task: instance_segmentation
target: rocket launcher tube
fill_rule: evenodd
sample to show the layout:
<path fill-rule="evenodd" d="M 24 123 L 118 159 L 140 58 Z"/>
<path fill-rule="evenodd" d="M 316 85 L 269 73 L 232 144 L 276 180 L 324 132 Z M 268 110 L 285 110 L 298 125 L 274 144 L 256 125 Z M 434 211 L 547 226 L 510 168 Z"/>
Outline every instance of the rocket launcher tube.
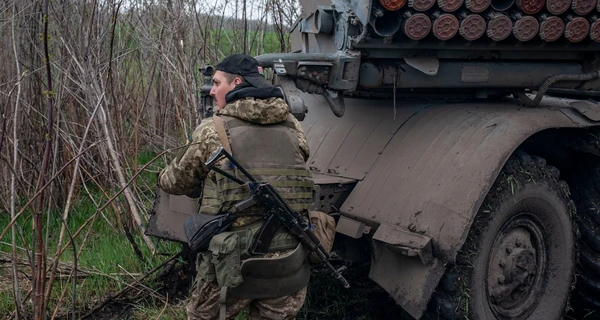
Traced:
<path fill-rule="evenodd" d="M 442 41 L 449 40 L 457 34 L 459 28 L 459 24 L 458 20 L 454 15 L 447 13 L 434 12 L 432 15 L 433 22 L 433 26 L 432 30 L 435 37 Z"/>
<path fill-rule="evenodd" d="M 595 42 L 600 42 L 600 19 L 596 16 L 594 16 L 590 19 L 593 21 L 590 28 L 590 32 L 589 35 L 591 40 Z"/>
<path fill-rule="evenodd" d="M 400 9 L 406 4 L 406 0 L 379 0 L 380 4 L 386 9 L 391 11 L 395 11 Z"/>
<path fill-rule="evenodd" d="M 513 34 L 518 41 L 524 42 L 532 40 L 537 34 L 539 29 L 539 23 L 535 17 L 531 16 L 524 16 L 520 13 L 518 13 L 513 15 L 514 22 L 513 25 Z"/>
<path fill-rule="evenodd" d="M 563 20 L 558 17 L 554 16 L 549 16 L 546 14 L 542 14 L 539 18 L 540 22 L 539 35 L 542 40 L 546 42 L 552 42 L 557 40 L 563 35 L 565 26 Z"/>
<path fill-rule="evenodd" d="M 574 17 L 570 14 L 567 18 L 567 23 L 565 29 L 564 35 L 569 41 L 574 43 L 579 42 L 586 38 L 589 32 L 590 26 L 589 22 L 585 18 L 581 17 Z"/>
<path fill-rule="evenodd" d="M 462 5 L 464 1 L 462 0 L 437 0 L 438 5 L 440 9 L 446 12 L 453 12 L 459 9 Z"/>
<path fill-rule="evenodd" d="M 491 40 L 496 41 L 501 41 L 507 38 L 510 34 L 512 30 L 513 25 L 512 21 L 506 14 L 494 12 L 490 12 L 485 15 L 489 19 L 486 34 Z"/>
<path fill-rule="evenodd" d="M 426 15 L 422 13 L 418 13 L 414 14 L 408 10 L 405 14 L 406 19 L 404 20 L 403 27 L 403 31 L 406 36 L 412 40 L 418 41 L 424 38 L 428 35 L 430 31 L 432 26 L 430 18 Z"/>
<path fill-rule="evenodd" d="M 491 8 L 497 11 L 503 11 L 507 10 L 512 7 L 512 6 L 515 2 L 515 0 L 491 0 Z"/>
<path fill-rule="evenodd" d="M 571 4 L 571 0 L 547 0 L 546 3 L 546 9 L 547 9 L 549 13 L 556 15 L 560 15 L 564 13 L 570 8 Z"/>
<path fill-rule="evenodd" d="M 483 17 L 477 14 L 468 14 L 464 12 L 459 15 L 460 23 L 459 32 L 461 36 L 465 39 L 469 41 L 473 41 L 479 39 L 486 31 L 486 23 Z"/>
<path fill-rule="evenodd" d="M 465 5 L 467 9 L 474 13 L 480 13 L 486 10 L 491 4 L 491 0 L 465 0 Z"/>
<path fill-rule="evenodd" d="M 401 23 L 401 19 L 398 13 L 390 11 L 382 10 L 378 8 L 374 8 L 373 11 L 370 22 L 374 32 L 383 37 L 393 36 L 400 28 Z"/>
<path fill-rule="evenodd" d="M 571 7 L 573 11 L 574 12 L 579 15 L 586 15 L 590 13 L 596 8 L 597 2 L 596 0 L 572 0 Z"/>
<path fill-rule="evenodd" d="M 434 0 L 408 0 L 408 6 L 413 9 L 417 11 L 423 12 L 428 10 L 433 7 L 433 5 L 437 2 Z"/>
<path fill-rule="evenodd" d="M 537 13 L 541 10 L 542 10 L 546 2 L 546 0 L 516 0 L 516 6 L 526 14 L 533 14 Z"/>

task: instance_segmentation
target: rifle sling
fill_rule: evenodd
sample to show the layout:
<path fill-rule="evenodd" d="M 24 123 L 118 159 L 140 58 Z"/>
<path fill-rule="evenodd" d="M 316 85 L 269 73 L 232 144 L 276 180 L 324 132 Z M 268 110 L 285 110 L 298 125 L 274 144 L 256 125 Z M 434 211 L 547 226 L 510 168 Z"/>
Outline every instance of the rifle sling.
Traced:
<path fill-rule="evenodd" d="M 224 149 L 230 154 L 232 154 L 231 147 L 229 141 L 227 137 L 225 128 L 224 123 L 222 118 L 216 115 L 213 115 L 213 119 L 218 136 L 221 143 Z"/>

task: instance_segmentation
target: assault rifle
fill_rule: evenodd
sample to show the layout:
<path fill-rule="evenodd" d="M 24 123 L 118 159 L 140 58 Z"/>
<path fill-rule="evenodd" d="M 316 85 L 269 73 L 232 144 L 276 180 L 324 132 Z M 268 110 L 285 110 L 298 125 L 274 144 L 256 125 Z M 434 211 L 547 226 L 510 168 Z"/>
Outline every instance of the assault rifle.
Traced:
<path fill-rule="evenodd" d="M 250 198 L 242 201 L 235 205 L 236 212 L 240 212 L 257 204 L 261 204 L 267 208 L 264 223 L 250 247 L 250 253 L 255 254 L 262 254 L 266 253 L 270 243 L 278 228 L 282 225 L 292 234 L 296 236 L 299 240 L 309 251 L 317 256 L 322 263 L 325 263 L 329 270 L 335 278 L 339 280 L 345 288 L 349 288 L 349 284 L 340 272 L 344 269 L 335 269 L 329 261 L 329 255 L 320 243 L 319 239 L 315 235 L 299 214 L 292 210 L 285 202 L 274 188 L 268 182 L 258 182 L 221 146 L 217 151 L 205 164 L 210 169 L 221 174 L 235 182 L 241 185 L 248 183 L 251 194 Z M 224 156 L 238 169 L 248 178 L 249 182 L 245 182 L 213 165 L 223 157 Z"/>

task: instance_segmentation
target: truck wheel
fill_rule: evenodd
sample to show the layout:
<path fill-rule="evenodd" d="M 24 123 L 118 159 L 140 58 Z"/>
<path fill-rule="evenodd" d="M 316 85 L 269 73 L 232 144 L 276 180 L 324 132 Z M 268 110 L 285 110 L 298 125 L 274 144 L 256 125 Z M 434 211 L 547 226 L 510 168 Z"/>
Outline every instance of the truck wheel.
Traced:
<path fill-rule="evenodd" d="M 579 263 L 577 266 L 577 283 L 573 297 L 573 305 L 578 317 L 589 319 L 598 319 L 600 307 L 600 167 L 589 164 L 587 171 L 585 165 L 574 181 L 574 199 L 576 199 L 578 214 L 578 224 L 581 237 L 579 244 Z"/>
<path fill-rule="evenodd" d="M 570 215 L 575 211 L 573 203 L 568 197 L 569 189 L 566 183 L 559 180 L 559 170 L 547 165 L 543 159 L 518 152 L 507 163 L 491 188 L 471 227 L 466 241 L 458 254 L 456 264 L 452 266 L 436 291 L 429 313 L 435 318 L 458 319 L 560 319 L 565 311 L 574 278 L 575 245 Z"/>

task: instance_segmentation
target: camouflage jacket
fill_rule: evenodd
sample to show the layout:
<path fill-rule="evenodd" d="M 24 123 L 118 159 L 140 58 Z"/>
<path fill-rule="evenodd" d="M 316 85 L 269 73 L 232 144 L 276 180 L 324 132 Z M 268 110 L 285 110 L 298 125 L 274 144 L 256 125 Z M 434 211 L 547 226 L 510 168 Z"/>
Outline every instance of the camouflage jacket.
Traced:
<path fill-rule="evenodd" d="M 189 145 L 177 154 L 175 159 L 159 173 L 159 185 L 165 192 L 176 195 L 190 194 L 198 190 L 202 185 L 202 181 L 207 178 L 210 171 L 203 165 L 221 145 L 212 117 L 201 122 L 192 134 L 192 139 Z M 262 100 L 253 98 L 244 98 L 228 104 L 216 114 L 235 117 L 247 121 L 260 124 L 273 124 L 285 121 L 289 112 L 288 106 L 282 98 L 270 98 Z M 307 141 L 298 121 L 292 118 L 298 130 L 299 150 L 306 162 L 310 154 Z"/>

